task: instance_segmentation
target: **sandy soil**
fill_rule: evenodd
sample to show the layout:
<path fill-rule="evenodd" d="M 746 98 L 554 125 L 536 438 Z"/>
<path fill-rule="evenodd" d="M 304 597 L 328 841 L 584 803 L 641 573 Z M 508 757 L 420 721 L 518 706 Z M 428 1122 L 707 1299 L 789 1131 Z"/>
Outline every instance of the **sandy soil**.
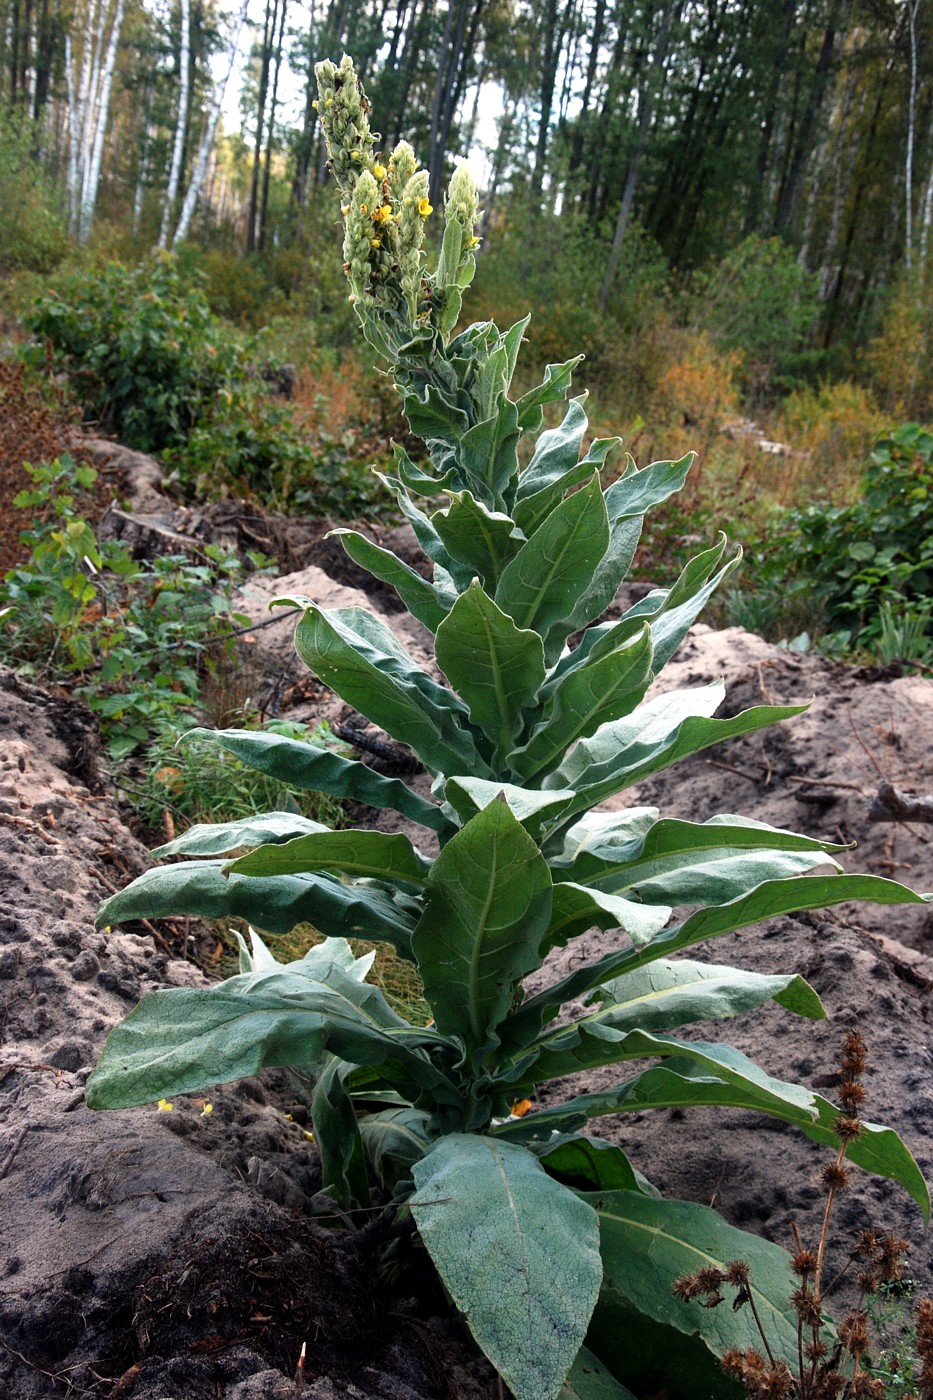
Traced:
<path fill-rule="evenodd" d="M 303 1343 L 307 1348 L 305 1396 L 426 1400 L 496 1396 L 489 1370 L 473 1360 L 455 1323 L 438 1319 L 439 1300 L 380 1292 L 363 1250 L 323 1229 L 313 1214 L 319 1178 L 299 1090 L 281 1073 L 215 1091 L 207 1115 L 204 1096 L 118 1114 L 93 1114 L 84 1107 L 83 1085 L 108 1030 L 150 986 L 197 984 L 205 975 L 150 929 L 94 933 L 92 920 L 99 899 L 145 867 L 147 855 L 125 828 L 96 771 L 94 725 L 84 711 L 0 673 L 0 1217 L 0 1394 L 12 1400 L 94 1396 L 136 1400 L 256 1400 L 300 1394 L 292 1379 Z M 763 701 L 816 698 L 806 716 L 773 731 L 700 756 L 642 785 L 626 798 L 701 820 L 718 809 L 859 843 L 845 863 L 933 890 L 933 829 L 869 823 L 868 804 L 882 777 L 922 794 L 933 792 L 933 685 L 789 655 L 744 632 L 697 628 L 664 675 L 666 687 L 726 676 L 728 714 Z M 933 1057 L 929 1022 L 933 932 L 930 913 L 893 916 L 864 908 L 779 920 L 719 941 L 710 955 L 719 961 L 806 974 L 827 1003 L 825 1023 L 801 1022 L 776 1008 L 736 1020 L 720 1033 L 775 1073 L 827 1090 L 845 1028 L 858 1024 L 870 1046 L 867 1114 L 898 1129 L 929 1176 L 933 1175 Z M 628 1117 L 600 1125 L 663 1190 L 721 1208 L 730 1220 L 788 1244 L 792 1220 L 812 1239 L 822 1203 L 816 1179 L 826 1153 L 770 1119 L 700 1110 Z M 919 1212 L 898 1187 L 859 1173 L 839 1212 L 839 1253 L 852 1230 L 870 1223 L 911 1240 L 913 1276 L 929 1287 L 933 1270 Z M 257 621 L 275 592 L 304 592 L 331 606 L 359 603 L 358 592 L 314 564 L 311 572 L 251 588 Z M 274 667 L 292 666 L 288 623 L 255 634 Z M 554 974 L 595 953 L 608 935 L 593 935 L 559 954 Z M 318 695 L 295 714 L 341 713 L 332 700 Z M 406 646 L 423 655 L 425 636 L 405 633 Z"/>

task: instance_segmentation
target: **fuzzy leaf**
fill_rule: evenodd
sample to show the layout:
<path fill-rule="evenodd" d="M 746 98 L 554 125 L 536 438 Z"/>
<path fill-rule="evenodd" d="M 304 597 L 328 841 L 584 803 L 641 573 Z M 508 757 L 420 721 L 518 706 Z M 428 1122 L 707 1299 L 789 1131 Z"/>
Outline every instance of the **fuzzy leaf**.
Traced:
<path fill-rule="evenodd" d="M 509 765 L 527 780 L 549 771 L 564 757 L 570 745 L 579 739 L 591 737 L 601 724 L 617 720 L 631 713 L 644 697 L 653 677 L 651 632 L 645 625 L 640 634 L 627 646 L 571 672 L 553 692 L 527 742 L 509 755 Z"/>
<path fill-rule="evenodd" d="M 798 1284 L 787 1253 L 774 1244 L 728 1225 L 716 1211 L 690 1202 L 658 1199 L 631 1191 L 582 1194 L 598 1213 L 604 1276 L 599 1334 L 593 1344 L 625 1375 L 625 1354 L 638 1352 L 637 1329 L 630 1324 L 629 1309 L 685 1333 L 699 1333 L 707 1347 L 718 1357 L 731 1347 L 760 1349 L 761 1341 L 750 1307 L 735 1310 L 727 1303 L 715 1308 L 704 1307 L 701 1299 L 686 1304 L 672 1292 L 676 1279 L 710 1266 L 725 1270 L 734 1259 L 750 1264 L 750 1289 L 772 1352 L 797 1367 L 797 1315 L 790 1298 Z M 614 1334 L 611 1353 L 603 1345 L 603 1336 Z M 625 1319 L 610 1320 L 620 1304 Z"/>
<path fill-rule="evenodd" d="M 880 904 L 925 903 L 931 897 L 918 895 L 896 882 L 873 876 L 839 874 L 767 881 L 741 897 L 726 904 L 698 910 L 681 924 L 662 931 L 640 948 L 625 948 L 609 953 L 596 962 L 577 970 L 527 1001 L 517 1014 L 524 1020 L 540 1016 L 540 1024 L 546 1024 L 561 1006 L 582 996 L 616 976 L 715 937 L 782 914 L 825 907 L 860 899 Z"/>
<path fill-rule="evenodd" d="M 411 1175 L 411 1166 L 425 1154 L 431 1145 L 427 1133 L 429 1115 L 416 1109 L 404 1105 L 364 1115 L 359 1124 L 364 1152 L 377 1179 L 384 1189 L 393 1190 L 399 1181 Z"/>
<path fill-rule="evenodd" d="M 392 1013 L 379 989 L 346 976 L 336 964 L 328 969 L 298 961 L 277 971 L 239 975 L 208 989 L 170 988 L 148 994 L 130 1016 L 110 1033 L 99 1062 L 88 1083 L 87 1101 L 94 1108 L 127 1107 L 249 1076 L 270 1065 L 312 1066 L 328 1052 L 357 1063 L 377 1065 L 385 1081 L 418 1093 L 418 1086 L 429 1087 L 456 1102 L 456 1094 L 418 1048 L 437 1040 L 429 1031 L 417 1031 Z"/>
<path fill-rule="evenodd" d="M 264 877 L 284 875 L 298 875 L 317 870 L 332 870 L 356 878 L 371 878 L 423 884 L 431 864 L 412 845 L 407 837 L 398 833 L 348 829 L 301 836 L 279 845 L 261 847 L 226 866 L 232 874 Z"/>
<path fill-rule="evenodd" d="M 297 814 L 285 812 L 272 812 L 246 817 L 235 822 L 196 824 L 173 840 L 151 851 L 153 858 L 163 858 L 170 855 L 214 856 L 245 848 L 288 841 L 297 836 L 329 831 L 328 827 Z"/>
<path fill-rule="evenodd" d="M 452 494 L 448 510 L 436 512 L 431 518 L 431 523 L 449 555 L 460 564 L 469 568 L 471 575 L 479 574 L 490 593 L 494 591 L 501 571 L 522 545 L 523 539 L 509 515 L 490 510 L 468 490 Z"/>
<path fill-rule="evenodd" d="M 519 1146 L 486 1137 L 451 1134 L 412 1168 L 417 1190 L 409 1203 L 422 1239 L 444 1283 L 481 1349 L 506 1381 L 517 1400 L 555 1400 L 581 1347 L 602 1280 L 595 1210 L 549 1177 L 533 1154 Z"/>
<path fill-rule="evenodd" d="M 102 904 L 97 917 L 98 926 L 112 926 L 142 918 L 160 918 L 186 914 L 207 918 L 240 918 L 272 934 L 287 934 L 297 923 L 310 922 L 322 935 L 347 936 L 390 942 L 403 957 L 411 958 L 411 937 L 419 907 L 413 899 L 372 885 L 347 884 L 332 875 L 280 876 L 266 879 L 226 874 L 224 860 L 195 860 L 149 870 Z"/>
<path fill-rule="evenodd" d="M 774 1094 L 771 1087 L 779 1082 L 767 1077 L 732 1074 L 727 1081 L 710 1062 L 674 1057 L 625 1081 L 611 1089 L 578 1096 L 555 1108 L 531 1114 L 521 1121 L 527 1132 L 546 1133 L 550 1127 L 561 1132 L 568 1116 L 589 1118 L 628 1111 L 706 1106 L 740 1108 L 766 1113 L 800 1128 L 809 1139 L 836 1150 L 840 1142 L 834 1128 L 840 1109 L 822 1096 L 813 1092 L 805 1102 L 798 1102 L 787 1092 Z M 896 1132 L 863 1119 L 861 1136 L 847 1146 L 847 1159 L 863 1169 L 900 1183 L 917 1203 L 928 1223 L 930 1216 L 930 1192 L 917 1163 Z M 735 1051 L 731 1069 L 752 1064 Z"/>
<path fill-rule="evenodd" d="M 519 629 L 509 615 L 501 610 L 475 580 L 453 607 L 438 631 L 436 642 L 436 660 L 450 682 L 468 704 L 472 723 L 485 733 L 498 754 L 504 754 L 512 746 L 523 708 L 531 705 L 545 674 L 543 648 L 538 632 Z"/>
<path fill-rule="evenodd" d="M 325 684 L 398 741 L 409 745 L 431 771 L 471 771 L 485 777 L 488 772 L 471 735 L 460 718 L 466 712 L 454 695 L 439 686 L 409 658 L 397 642 L 392 647 L 375 639 L 373 629 L 363 622 L 354 608 L 328 615 L 311 604 L 296 628 L 296 647 L 302 659 Z"/>
<path fill-rule="evenodd" d="M 233 729 L 218 731 L 195 729 L 186 733 L 184 741 L 197 740 L 216 744 L 245 763 L 275 780 L 303 790 L 313 791 L 361 802 L 380 808 L 391 808 L 421 825 L 440 833 L 451 830 L 450 823 L 438 806 L 421 797 L 400 780 L 383 777 L 361 762 L 347 759 L 332 751 L 276 734 Z"/>
<path fill-rule="evenodd" d="M 425 896 L 425 911 L 414 933 L 412 943 L 428 1001 L 441 1032 L 461 1036 L 471 1051 L 482 1051 L 495 1043 L 495 1028 L 507 1014 L 514 989 L 522 977 L 539 965 L 541 940 L 550 920 L 552 879 L 536 845 L 504 801 L 496 801 L 479 812 L 446 845 L 432 867 Z"/>
<path fill-rule="evenodd" d="M 598 476 L 594 475 L 592 481 L 558 505 L 503 570 L 496 592 L 496 603 L 512 617 L 520 628 L 533 628 L 544 637 L 552 626 L 568 616 L 581 593 L 585 590 L 608 545 L 609 527 Z"/>
<path fill-rule="evenodd" d="M 579 741 L 565 760 L 544 779 L 543 787 L 573 787 L 579 794 L 570 811 L 582 811 L 684 758 L 722 741 L 749 734 L 801 713 L 807 706 L 755 706 L 729 719 L 715 720 L 703 712 L 708 707 L 715 709 L 724 695 L 720 684 L 666 694 L 646 703 L 632 716 L 603 725 L 592 738 Z"/>
<path fill-rule="evenodd" d="M 519 428 L 525 431 L 535 432 L 542 419 L 541 410 L 544 404 L 561 400 L 567 397 L 571 383 L 573 372 L 584 358 L 582 354 L 560 364 L 547 364 L 543 383 L 522 395 L 517 402 Z"/>
<path fill-rule="evenodd" d="M 495 509 L 504 504 L 503 492 L 518 471 L 516 448 L 520 433 L 516 406 L 504 398 L 497 411 L 483 421 L 476 424 L 464 434 L 459 444 L 460 458 L 466 482 L 471 485 L 475 494 L 485 493 L 488 504 Z"/>
<path fill-rule="evenodd" d="M 636 1400 L 631 1392 L 618 1382 L 594 1353 L 582 1347 L 559 1394 L 558 1400 Z"/>
<path fill-rule="evenodd" d="M 570 790 L 544 792 L 504 783 L 459 776 L 448 778 L 444 786 L 444 797 L 463 823 L 494 801 L 501 797 L 529 833 L 538 841 L 543 830 L 557 820 L 572 800 L 573 794 Z"/>
<path fill-rule="evenodd" d="M 433 633 L 447 614 L 447 610 L 433 585 L 392 552 L 377 545 L 358 532 L 347 529 L 337 529 L 329 533 L 340 537 L 344 548 L 349 557 L 376 578 L 393 587 L 410 614 Z"/>
<path fill-rule="evenodd" d="M 355 1066 L 347 1061 L 331 1057 L 316 1081 L 311 1101 L 311 1114 L 314 1137 L 321 1164 L 322 1189 L 345 1209 L 370 1207 L 370 1198 L 362 1142 L 354 1108 L 345 1084 Z"/>

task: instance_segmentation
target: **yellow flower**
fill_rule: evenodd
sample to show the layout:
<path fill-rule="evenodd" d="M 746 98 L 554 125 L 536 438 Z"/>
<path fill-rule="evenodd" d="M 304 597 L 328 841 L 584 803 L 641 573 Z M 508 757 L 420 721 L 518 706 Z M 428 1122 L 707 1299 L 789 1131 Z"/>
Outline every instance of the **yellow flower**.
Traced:
<path fill-rule="evenodd" d="M 173 1104 L 162 1097 L 158 1102 L 157 1107 L 159 1112 L 171 1112 L 173 1109 Z"/>
<path fill-rule="evenodd" d="M 380 181 L 386 178 L 387 168 L 376 162 L 373 172 L 376 179 Z"/>
<path fill-rule="evenodd" d="M 428 198 L 424 197 L 419 201 L 418 210 L 421 217 L 425 218 L 433 213 L 433 207 L 430 203 Z"/>
<path fill-rule="evenodd" d="M 375 209 L 372 216 L 374 222 L 383 224 L 389 221 L 392 216 L 391 205 L 382 205 Z"/>
<path fill-rule="evenodd" d="M 381 238 L 376 237 L 371 240 L 371 244 L 372 248 L 377 249 L 381 247 Z"/>
<path fill-rule="evenodd" d="M 200 1116 L 204 1116 L 206 1117 L 211 1115 L 213 1111 L 213 1105 L 210 1103 L 205 1103 L 202 1109 Z"/>
<path fill-rule="evenodd" d="M 309 1143 L 314 1144 L 315 1140 L 313 1133 L 308 1131 L 304 1131 L 303 1134 L 304 1137 Z"/>

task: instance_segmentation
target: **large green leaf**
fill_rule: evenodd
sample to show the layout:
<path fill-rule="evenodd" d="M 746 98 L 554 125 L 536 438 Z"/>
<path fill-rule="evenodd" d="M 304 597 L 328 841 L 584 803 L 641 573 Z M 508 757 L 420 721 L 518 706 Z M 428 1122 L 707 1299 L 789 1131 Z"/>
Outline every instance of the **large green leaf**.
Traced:
<path fill-rule="evenodd" d="M 379 989 L 348 976 L 337 963 L 323 969 L 319 961 L 301 960 L 276 971 L 239 975 L 208 989 L 165 989 L 146 995 L 131 1015 L 111 1032 L 87 1089 L 88 1106 L 96 1108 L 127 1107 L 253 1075 L 266 1066 L 316 1066 L 328 1052 L 357 1064 L 376 1065 L 385 1082 L 415 1094 L 423 1087 L 451 1103 L 459 1101 L 455 1091 L 420 1049 L 440 1041 L 431 1031 L 414 1029 L 391 1011 Z"/>
<path fill-rule="evenodd" d="M 577 599 L 587 586 L 608 545 L 609 527 L 598 476 L 594 474 L 592 481 L 558 505 L 503 570 L 496 592 L 496 602 L 522 628 L 533 628 L 543 636 L 571 612 Z"/>
<path fill-rule="evenodd" d="M 797 1315 L 791 1300 L 798 1284 L 789 1255 L 776 1245 L 728 1225 L 716 1211 L 691 1202 L 659 1199 L 631 1191 L 583 1193 L 598 1214 L 605 1277 L 600 1303 L 603 1312 L 590 1343 L 620 1376 L 628 1373 L 627 1359 L 638 1362 L 638 1322 L 630 1317 L 630 1310 L 684 1333 L 697 1333 L 717 1357 L 730 1347 L 762 1349 L 762 1342 L 750 1306 L 735 1309 L 727 1302 L 713 1309 L 704 1306 L 703 1299 L 685 1303 L 672 1290 L 677 1279 L 705 1268 L 726 1269 L 735 1259 L 748 1263 L 750 1270 L 749 1288 L 772 1352 L 796 1368 L 798 1352 Z M 620 1312 L 612 1329 L 612 1314 Z"/>
<path fill-rule="evenodd" d="M 383 777 L 361 762 L 349 760 L 330 750 L 276 734 L 233 729 L 216 731 L 195 728 L 185 734 L 184 741 L 197 740 L 216 744 L 245 763 L 275 780 L 303 790 L 314 791 L 365 803 L 378 808 L 391 808 L 421 825 L 440 833 L 451 831 L 451 825 L 438 806 L 421 797 L 400 780 Z"/>
<path fill-rule="evenodd" d="M 329 831 L 328 827 L 295 813 L 271 812 L 257 815 L 250 815 L 234 822 L 197 824 L 191 827 L 179 837 L 153 850 L 151 854 L 157 859 L 171 855 L 214 856 L 241 849 L 270 843 L 274 844 L 290 840 L 297 836 Z"/>
<path fill-rule="evenodd" d="M 542 787 L 572 787 L 579 793 L 571 811 L 582 811 L 685 757 L 728 739 L 744 736 L 801 713 L 807 706 L 762 706 L 750 708 L 729 719 L 716 720 L 703 713 L 706 707 L 716 708 L 723 698 L 720 684 L 665 694 L 643 705 L 633 716 L 603 725 L 592 738 L 578 741 L 566 759 L 544 779 Z"/>
<path fill-rule="evenodd" d="M 636 1400 L 631 1392 L 618 1382 L 594 1353 L 582 1347 L 559 1394 L 558 1400 Z"/>
<path fill-rule="evenodd" d="M 607 510 L 612 521 L 630 517 L 643 516 L 649 510 L 662 503 L 682 489 L 696 453 L 690 452 L 676 461 L 658 461 L 638 470 L 626 472 L 607 488 L 605 495 Z"/>
<path fill-rule="evenodd" d="M 337 871 L 355 878 L 372 878 L 423 884 L 431 863 L 417 851 L 404 834 L 348 829 L 321 832 L 295 838 L 282 844 L 263 846 L 232 862 L 226 869 L 234 874 L 263 877 L 283 875 L 296 875 L 319 870 Z"/>
<path fill-rule="evenodd" d="M 517 523 L 527 535 L 534 531 L 569 488 L 587 479 L 592 473 L 595 462 L 580 463 L 580 450 L 588 422 L 584 406 L 587 397 L 586 393 L 569 401 L 563 422 L 556 428 L 542 432 L 536 442 L 534 454 L 519 478 L 513 512 Z"/>
<path fill-rule="evenodd" d="M 331 1056 L 317 1079 L 311 1101 L 311 1113 L 314 1138 L 321 1165 L 322 1189 L 344 1209 L 369 1208 L 370 1198 L 362 1142 L 355 1110 L 346 1088 L 346 1082 L 355 1067 L 352 1063 Z"/>
<path fill-rule="evenodd" d="M 618 1031 L 637 1029 L 662 1031 L 697 1021 L 731 1018 L 772 999 L 787 1010 L 814 1019 L 826 1018 L 820 999 L 806 981 L 795 974 L 761 974 L 725 965 L 709 964 L 686 959 L 670 960 L 660 959 L 597 988 L 589 1000 L 600 1007 L 585 1020 L 590 1025 L 609 1026 Z"/>
<path fill-rule="evenodd" d="M 730 1046 L 691 1042 L 688 1048 L 685 1042 L 653 1033 L 652 1027 L 663 1028 L 738 1015 L 761 1004 L 776 992 L 784 991 L 795 981 L 790 975 L 768 980 L 725 967 L 718 978 L 674 984 L 658 994 L 655 1002 L 646 994 L 640 1004 L 614 1004 L 593 1015 L 577 1019 L 542 1036 L 540 1054 L 527 1073 L 528 1082 L 537 1084 L 584 1070 L 590 1070 L 650 1055 L 687 1055 L 713 1064 L 714 1070 L 727 1075 L 731 1072 Z M 802 981 L 786 994 L 800 1004 L 805 1004 L 805 990 L 811 990 Z M 763 1073 L 742 1055 L 741 1074 Z M 808 1091 L 801 1090 L 795 1102 L 810 1102 Z"/>
<path fill-rule="evenodd" d="M 654 667 L 656 675 L 671 655 L 670 645 L 673 628 L 664 622 L 666 611 L 678 611 L 689 604 L 703 588 L 721 560 L 726 546 L 726 537 L 722 535 L 717 545 L 688 561 L 674 585 L 669 589 L 655 589 L 634 604 L 618 619 L 588 627 L 575 650 L 566 652 L 557 662 L 543 691 L 546 695 L 568 672 L 627 644 L 646 622 L 651 626 L 655 648 Z M 738 562 L 739 555 L 726 568 Z M 678 624 L 686 614 L 680 614 Z M 725 577 L 725 571 L 716 578 Z"/>
<path fill-rule="evenodd" d="M 447 778 L 443 788 L 445 800 L 464 823 L 473 815 L 501 797 L 530 834 L 538 841 L 543 830 L 557 821 L 573 798 L 572 791 L 552 791 L 548 792 L 520 787 L 511 784 L 461 776 Z"/>
<path fill-rule="evenodd" d="M 713 874 L 717 864 L 749 852 L 760 852 L 766 858 L 783 852 L 807 853 L 821 860 L 847 847 L 781 830 L 751 819 L 732 815 L 717 815 L 703 824 L 666 818 L 653 823 L 644 834 L 631 828 L 627 814 L 594 812 L 585 816 L 565 832 L 562 851 L 548 852 L 555 866 L 555 878 L 560 879 L 564 870 L 573 881 L 618 893 L 637 887 L 648 902 L 655 902 L 642 889 L 673 875 L 682 875 L 701 884 L 705 869 Z M 709 903 L 688 895 L 670 903 Z M 735 897 L 749 887 L 745 885 L 720 899 Z M 680 892 L 676 882 L 670 889 Z M 774 875 L 782 873 L 775 864 Z"/>
<path fill-rule="evenodd" d="M 527 780 L 549 771 L 563 758 L 570 745 L 579 739 L 591 737 L 601 724 L 627 716 L 642 700 L 653 677 L 651 632 L 645 625 L 629 645 L 570 673 L 553 692 L 527 742 L 509 754 L 509 766 Z"/>
<path fill-rule="evenodd" d="M 412 1167 L 417 1190 L 410 1203 L 419 1233 L 445 1285 L 479 1345 L 519 1400 L 555 1400 L 579 1351 L 600 1289 L 601 1269 L 596 1215 L 593 1208 L 549 1177 L 533 1154 L 521 1147 L 486 1137 L 452 1134 Z"/>
<path fill-rule="evenodd" d="M 528 1000 L 518 1012 L 524 1026 L 536 1018 L 541 1026 L 551 1019 L 563 1004 L 577 999 L 615 976 L 705 941 L 770 917 L 862 899 L 882 904 L 923 903 L 930 898 L 915 894 L 896 882 L 873 876 L 839 874 L 767 881 L 740 898 L 723 905 L 698 910 L 680 925 L 661 931 L 647 943 L 637 948 L 622 948 L 580 968 Z"/>
<path fill-rule="evenodd" d="M 504 398 L 496 411 L 465 433 L 460 441 L 459 454 L 464 475 L 477 493 L 484 492 L 489 505 L 495 509 L 504 504 L 503 492 L 517 472 L 516 446 L 520 435 L 517 407 Z"/>
<path fill-rule="evenodd" d="M 710 1061 L 675 1056 L 607 1090 L 580 1095 L 555 1108 L 533 1113 L 520 1121 L 525 1132 L 545 1135 L 550 1128 L 565 1133 L 567 1122 L 630 1111 L 641 1112 L 650 1109 L 702 1107 L 739 1108 L 766 1113 L 798 1127 L 809 1139 L 836 1150 L 840 1142 L 834 1128 L 840 1109 L 821 1095 L 804 1090 L 805 1099 L 790 1091 L 800 1087 L 786 1085 L 776 1091 L 779 1082 L 765 1075 L 739 1052 L 733 1050 L 728 1081 Z M 865 1119 L 860 1137 L 847 1145 L 847 1158 L 863 1169 L 898 1182 L 909 1192 L 928 1222 L 930 1215 L 930 1191 L 914 1158 L 895 1131 Z M 499 1131 L 509 1134 L 512 1124 Z"/>
<path fill-rule="evenodd" d="M 564 636 L 586 625 L 605 611 L 629 570 L 640 535 L 643 518 L 646 511 L 667 499 L 682 487 L 693 458 L 692 452 L 679 461 L 654 463 L 639 471 L 628 471 L 606 491 L 604 499 L 610 530 L 610 538 L 598 568 L 594 568 L 589 586 L 580 594 L 562 630 Z"/>
<path fill-rule="evenodd" d="M 297 923 L 310 922 L 322 935 L 349 936 L 390 942 L 403 957 L 411 958 L 411 936 L 421 907 L 413 898 L 372 885 L 350 884 L 328 874 L 263 878 L 225 874 L 225 860 L 197 860 L 151 869 L 102 904 L 97 917 L 98 926 L 112 926 L 142 918 L 160 918 L 186 914 L 213 919 L 240 918 L 272 934 L 287 934 Z"/>
<path fill-rule="evenodd" d="M 372 630 L 356 615 L 351 626 L 346 615 L 358 610 L 327 614 L 311 604 L 296 627 L 296 647 L 302 659 L 324 683 L 398 741 L 409 745 L 432 772 L 469 771 L 488 777 L 488 769 L 478 753 L 472 736 L 465 724 L 465 709 L 452 693 L 437 685 L 398 645 L 382 650 L 372 639 Z"/>
<path fill-rule="evenodd" d="M 546 403 L 559 401 L 567 397 L 571 383 L 573 372 L 584 358 L 582 354 L 560 364 L 550 364 L 546 366 L 544 379 L 540 385 L 528 391 L 518 399 L 517 404 L 519 426 L 523 431 L 536 432 L 542 420 L 541 408 Z"/>
<path fill-rule="evenodd" d="M 377 545 L 356 531 L 345 529 L 337 529 L 329 533 L 339 536 L 349 557 L 375 577 L 393 587 L 409 612 L 413 616 L 433 633 L 436 629 L 446 615 L 447 609 L 434 586 L 392 552 Z"/>
<path fill-rule="evenodd" d="M 364 1152 L 377 1181 L 385 1190 L 394 1190 L 399 1181 L 410 1176 L 412 1165 L 428 1152 L 430 1141 L 427 1134 L 429 1114 L 405 1105 L 401 1105 L 365 1115 L 360 1120 L 359 1125 Z"/>
<path fill-rule="evenodd" d="M 545 674 L 543 646 L 538 632 L 521 629 L 485 592 L 475 579 L 457 601 L 438 630 L 436 641 L 436 660 L 448 679 L 468 704 L 471 721 L 487 735 L 497 754 L 504 755 L 512 746 L 523 708 L 531 705 Z"/>
<path fill-rule="evenodd" d="M 639 1190 L 636 1174 L 624 1152 L 618 1147 L 602 1139 L 573 1134 L 561 1137 L 552 1145 L 543 1146 L 536 1153 L 545 1169 L 564 1184 L 579 1189 L 613 1190 L 618 1189 Z"/>
<path fill-rule="evenodd" d="M 547 948 L 565 946 L 568 941 L 594 927 L 602 929 L 619 928 L 638 946 L 646 943 L 663 929 L 673 910 L 657 904 L 649 905 L 570 882 L 561 882 L 554 885 L 552 918 L 545 940 Z"/>
<path fill-rule="evenodd" d="M 605 439 L 597 439 L 592 442 L 585 456 L 576 461 L 562 476 L 549 480 L 532 494 L 522 494 L 525 487 L 530 491 L 534 483 L 523 474 L 519 484 L 518 495 L 514 508 L 515 520 L 527 536 L 538 527 L 549 512 L 569 489 L 588 479 L 594 470 L 602 468 L 609 453 L 622 443 L 620 438 L 612 437 Z M 539 484 L 544 478 L 543 471 L 536 479 Z"/>
<path fill-rule="evenodd" d="M 537 846 L 504 801 L 495 801 L 474 816 L 446 846 L 432 867 L 425 897 L 425 911 L 413 934 L 412 945 L 425 988 L 425 995 L 441 1032 L 461 1036 L 469 1049 L 480 1054 L 495 1044 L 495 1028 L 507 1014 L 515 985 L 541 962 L 540 946 L 551 914 L 551 878 Z"/>
<path fill-rule="evenodd" d="M 491 511 L 468 491 L 451 494 L 449 509 L 434 514 L 431 519 L 432 528 L 443 542 L 447 553 L 461 565 L 468 566 L 471 575 L 479 575 L 490 592 L 494 591 L 500 574 L 505 565 L 521 548 L 523 537 L 508 514 Z"/>

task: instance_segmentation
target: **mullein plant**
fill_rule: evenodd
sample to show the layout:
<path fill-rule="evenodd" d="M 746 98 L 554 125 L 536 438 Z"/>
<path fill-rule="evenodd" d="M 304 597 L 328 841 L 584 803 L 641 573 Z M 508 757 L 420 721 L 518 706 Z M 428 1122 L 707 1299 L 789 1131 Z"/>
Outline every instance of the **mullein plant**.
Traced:
<path fill-rule="evenodd" d="M 672 1293 L 672 1283 L 698 1265 L 748 1261 L 755 1304 L 776 1355 L 792 1362 L 798 1353 L 792 1257 L 694 1203 L 664 1200 L 619 1148 L 585 1132 L 600 1115 L 698 1105 L 749 1108 L 795 1124 L 818 1143 L 840 1146 L 839 1107 L 809 1089 L 774 1078 L 726 1043 L 675 1036 L 682 1025 L 731 1017 L 769 1002 L 811 1019 L 825 1015 L 815 991 L 793 972 L 765 975 L 680 955 L 709 939 L 774 915 L 860 899 L 896 904 L 923 900 L 892 880 L 840 873 L 832 844 L 729 814 L 701 822 L 666 819 L 655 808 L 600 805 L 680 758 L 795 715 L 802 706 L 760 706 L 720 720 L 721 683 L 644 698 L 712 592 L 737 565 L 723 538 L 688 563 L 671 587 L 655 589 L 613 621 L 600 621 L 630 568 L 645 513 L 682 487 L 691 458 L 637 467 L 629 457 L 605 490 L 600 471 L 619 439 L 597 439 L 585 450 L 584 396 L 568 397 L 577 360 L 548 367 L 540 385 L 509 395 L 526 319 L 503 333 L 489 321 L 456 330 L 474 264 L 478 196 L 466 165 L 457 167 L 445 202 L 442 250 L 432 272 L 425 261 L 428 179 L 406 142 L 381 155 L 352 63 L 318 64 L 319 106 L 344 213 L 344 265 L 363 334 L 397 384 L 409 423 L 428 451 L 417 464 L 398 446 L 386 478 L 434 571 L 430 579 L 356 532 L 340 531 L 348 555 L 388 584 L 433 636 L 440 681 L 417 664 L 383 621 L 362 608 L 323 609 L 303 598 L 297 652 L 327 686 L 417 758 L 433 780 L 429 795 L 333 751 L 271 733 L 200 731 L 200 737 L 285 783 L 392 810 L 423 828 L 439 854 L 426 854 L 404 834 L 328 827 L 287 812 L 192 828 L 156 854 L 183 858 L 149 871 L 101 908 L 102 925 L 177 914 L 239 918 L 272 935 L 307 920 L 326 938 L 299 960 L 279 965 L 257 933 L 241 945 L 241 973 L 208 990 L 168 989 L 151 994 L 109 1038 L 86 1091 L 92 1108 L 147 1103 L 285 1064 L 314 1079 L 311 1112 L 325 1190 L 344 1213 L 371 1208 L 374 1184 L 403 1234 L 414 1226 L 454 1305 L 517 1400 L 626 1396 L 625 1379 L 649 1336 L 721 1387 L 713 1357 L 758 1343 L 748 1309 L 718 1313 Z M 347 936 L 386 941 L 417 968 L 431 1016 L 426 1026 L 402 1019 L 366 978 L 371 959 L 353 957 Z M 846 1148 L 849 1161 L 902 1183 L 927 1216 L 929 1192 L 911 1155 L 894 1132 L 866 1122 Z M 614 931 L 612 949 L 527 996 L 522 983 L 554 951 L 594 928 Z M 649 1060 L 615 1085 L 534 1109 L 540 1086 L 576 1073 Z M 560 425 L 544 428 L 544 406 L 567 400 Z"/>

